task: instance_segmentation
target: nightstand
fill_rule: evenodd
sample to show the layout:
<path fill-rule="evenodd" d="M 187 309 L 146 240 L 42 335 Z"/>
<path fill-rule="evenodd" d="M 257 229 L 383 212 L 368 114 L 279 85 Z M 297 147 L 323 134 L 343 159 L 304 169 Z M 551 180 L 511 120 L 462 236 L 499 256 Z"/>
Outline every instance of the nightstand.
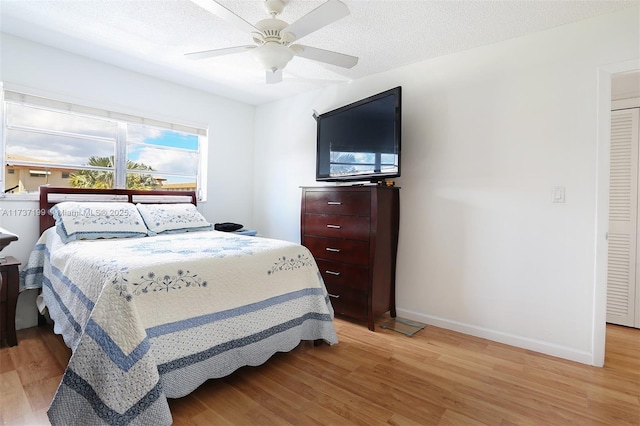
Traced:
<path fill-rule="evenodd" d="M 19 272 L 18 267 L 21 263 L 11 255 L 0 259 L 0 339 L 0 343 L 4 338 L 9 346 L 16 346 L 17 342 L 15 326 L 16 306 L 18 297 L 19 283 Z"/>

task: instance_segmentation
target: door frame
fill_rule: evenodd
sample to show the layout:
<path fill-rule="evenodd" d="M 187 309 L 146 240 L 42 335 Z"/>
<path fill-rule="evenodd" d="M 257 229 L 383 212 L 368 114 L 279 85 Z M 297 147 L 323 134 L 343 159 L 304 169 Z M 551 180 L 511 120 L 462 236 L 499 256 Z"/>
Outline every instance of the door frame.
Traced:
<path fill-rule="evenodd" d="M 611 78 L 616 74 L 640 70 L 640 59 L 627 61 L 598 67 L 597 90 L 597 121 L 596 184 L 595 271 L 595 277 L 593 301 L 592 346 L 592 365 L 602 367 L 605 359 L 606 322 L 607 278 L 607 267 L 608 253 L 607 234 L 609 218 L 608 212 L 609 208 L 610 154 L 611 98 Z"/>

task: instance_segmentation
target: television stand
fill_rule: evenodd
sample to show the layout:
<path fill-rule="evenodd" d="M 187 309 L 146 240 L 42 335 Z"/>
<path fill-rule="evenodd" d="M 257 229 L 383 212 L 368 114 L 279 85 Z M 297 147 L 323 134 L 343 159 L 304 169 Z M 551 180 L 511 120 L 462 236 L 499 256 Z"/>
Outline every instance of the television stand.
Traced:
<path fill-rule="evenodd" d="M 388 311 L 392 317 L 396 317 L 395 294 L 395 282 L 399 224 L 399 188 L 368 184 L 359 186 L 302 187 L 301 241 L 310 251 L 315 259 L 326 286 L 335 313 L 366 322 L 369 329 L 374 331 L 374 319 Z"/>

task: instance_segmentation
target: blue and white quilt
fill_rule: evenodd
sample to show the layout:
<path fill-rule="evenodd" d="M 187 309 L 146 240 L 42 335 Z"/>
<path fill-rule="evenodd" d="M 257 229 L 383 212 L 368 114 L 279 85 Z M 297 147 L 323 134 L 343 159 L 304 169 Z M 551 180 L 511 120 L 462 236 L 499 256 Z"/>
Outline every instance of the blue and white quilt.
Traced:
<path fill-rule="evenodd" d="M 323 340 L 330 344 L 337 343 L 331 304 L 313 257 L 304 246 L 277 240 L 240 236 L 214 231 L 125 239 L 62 242 L 53 228 L 43 233 L 23 270 L 23 288 L 42 288 L 42 294 L 57 333 L 61 334 L 73 353 L 48 413 L 52 425 L 135 424 L 165 425 L 173 422 L 166 399 L 186 396 L 208 379 L 226 376 L 242 366 L 262 364 L 275 353 L 290 351 L 302 340 Z"/>

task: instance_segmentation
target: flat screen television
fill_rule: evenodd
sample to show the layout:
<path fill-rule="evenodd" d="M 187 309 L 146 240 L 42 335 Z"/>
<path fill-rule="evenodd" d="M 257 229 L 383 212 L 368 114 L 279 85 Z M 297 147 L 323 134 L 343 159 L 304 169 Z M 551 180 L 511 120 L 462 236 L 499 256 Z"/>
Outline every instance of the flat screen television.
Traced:
<path fill-rule="evenodd" d="M 361 100 L 317 116 L 317 136 L 316 181 L 363 181 L 380 182 L 386 179 L 400 176 L 401 120 L 401 87 L 396 87 Z"/>

